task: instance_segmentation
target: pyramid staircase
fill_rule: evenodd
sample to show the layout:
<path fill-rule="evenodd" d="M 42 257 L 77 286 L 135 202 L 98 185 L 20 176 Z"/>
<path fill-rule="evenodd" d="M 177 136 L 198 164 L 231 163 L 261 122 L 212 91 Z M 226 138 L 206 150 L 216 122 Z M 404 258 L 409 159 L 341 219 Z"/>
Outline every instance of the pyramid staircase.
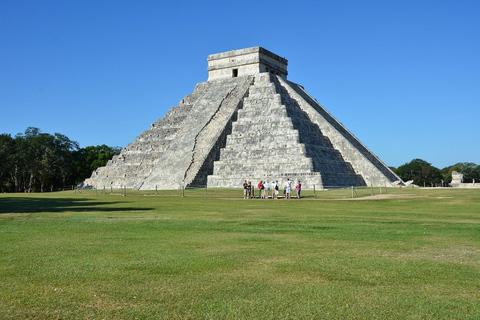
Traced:
<path fill-rule="evenodd" d="M 338 150 L 334 149 L 328 138 L 323 135 L 317 125 L 311 122 L 308 117 L 289 96 L 287 91 L 281 87 L 278 76 L 266 73 L 256 75 L 254 84 L 249 91 L 249 96 L 244 99 L 243 109 L 239 110 L 237 120 L 232 125 L 232 133 L 227 137 L 226 146 L 221 150 L 219 160 L 214 162 L 213 174 L 208 176 L 208 186 L 232 187 L 241 185 L 245 179 L 256 182 L 278 180 L 282 183 L 288 178 L 301 181 L 306 188 L 322 188 L 328 186 L 338 186 L 339 180 L 342 186 L 364 185 L 362 177 L 356 174 L 350 164 L 344 161 Z"/>

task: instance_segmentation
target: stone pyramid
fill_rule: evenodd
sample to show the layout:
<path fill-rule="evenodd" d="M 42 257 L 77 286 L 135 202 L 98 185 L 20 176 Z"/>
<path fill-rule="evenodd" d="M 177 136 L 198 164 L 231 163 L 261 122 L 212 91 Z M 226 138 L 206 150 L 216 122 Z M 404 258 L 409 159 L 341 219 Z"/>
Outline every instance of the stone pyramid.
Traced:
<path fill-rule="evenodd" d="M 289 178 L 295 181 L 300 180 L 304 189 L 323 189 L 356 186 L 391 186 L 401 184 L 401 179 L 394 173 L 299 85 L 287 80 L 287 60 L 261 47 L 254 47 L 215 54 L 208 57 L 208 81 L 197 84 L 192 94 L 185 96 L 176 107 L 171 108 L 163 118 L 159 119 L 103 167 L 99 168 L 84 182 L 84 186 L 96 188 L 131 188 L 139 190 L 174 189 L 190 186 L 227 187 L 242 187 L 243 180 L 249 180 L 255 184 L 262 180 L 278 180 L 281 185 Z"/>

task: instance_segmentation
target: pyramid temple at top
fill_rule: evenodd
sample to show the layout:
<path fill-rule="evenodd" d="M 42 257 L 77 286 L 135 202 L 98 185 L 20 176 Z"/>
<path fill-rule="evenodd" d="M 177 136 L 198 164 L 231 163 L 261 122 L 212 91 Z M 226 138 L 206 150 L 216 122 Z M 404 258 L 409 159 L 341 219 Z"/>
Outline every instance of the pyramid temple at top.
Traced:
<path fill-rule="evenodd" d="M 131 188 L 139 190 L 174 189 L 190 186 L 229 187 L 242 187 L 243 180 L 248 180 L 255 184 L 262 180 L 278 180 L 281 185 L 289 178 L 295 181 L 300 180 L 304 189 L 322 189 L 357 186 L 392 186 L 402 183 L 401 179 L 300 86 L 287 80 L 287 60 L 261 47 L 252 47 L 208 56 L 208 81 L 197 84 L 192 94 L 185 96 L 176 107 L 172 107 L 163 118 L 159 119 L 103 167 L 97 169 L 84 183 L 84 187 L 101 188 Z"/>

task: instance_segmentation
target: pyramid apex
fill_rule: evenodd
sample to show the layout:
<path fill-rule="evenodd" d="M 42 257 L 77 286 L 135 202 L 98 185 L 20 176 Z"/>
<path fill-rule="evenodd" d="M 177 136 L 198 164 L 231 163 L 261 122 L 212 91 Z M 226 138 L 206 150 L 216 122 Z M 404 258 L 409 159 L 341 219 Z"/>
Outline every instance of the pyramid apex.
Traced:
<path fill-rule="evenodd" d="M 267 72 L 272 73 L 286 79 L 288 74 L 287 70 L 288 60 L 277 55 L 270 51 L 258 46 L 248 48 L 235 50 L 235 49 L 226 52 L 209 55 L 207 59 L 208 63 L 208 70 L 209 76 L 208 81 L 213 80 L 237 77 L 262 73 Z"/>

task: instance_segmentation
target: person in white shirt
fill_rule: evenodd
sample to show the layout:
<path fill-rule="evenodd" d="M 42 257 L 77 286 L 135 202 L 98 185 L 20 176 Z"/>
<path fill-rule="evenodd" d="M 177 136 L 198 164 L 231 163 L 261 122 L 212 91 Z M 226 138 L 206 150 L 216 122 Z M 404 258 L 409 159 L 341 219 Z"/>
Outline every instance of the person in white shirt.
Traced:
<path fill-rule="evenodd" d="M 289 178 L 288 178 L 286 183 L 285 184 L 285 199 L 290 199 L 290 197 L 292 186 L 292 180 L 291 182 Z"/>
<path fill-rule="evenodd" d="M 264 185 L 265 189 L 265 199 L 268 199 L 269 195 L 270 187 L 270 185 L 268 181 L 265 181 Z"/>
<path fill-rule="evenodd" d="M 272 198 L 274 199 L 278 199 L 278 184 L 275 180 L 273 181 L 272 182 Z"/>

